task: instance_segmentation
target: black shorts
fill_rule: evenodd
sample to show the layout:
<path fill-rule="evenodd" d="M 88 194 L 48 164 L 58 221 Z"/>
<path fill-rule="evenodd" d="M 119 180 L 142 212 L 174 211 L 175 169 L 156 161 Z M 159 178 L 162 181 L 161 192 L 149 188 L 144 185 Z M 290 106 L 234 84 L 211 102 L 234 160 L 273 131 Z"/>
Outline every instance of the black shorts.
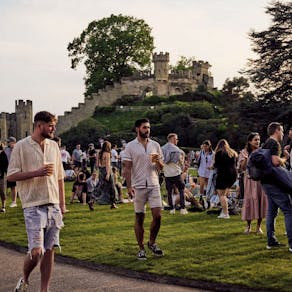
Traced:
<path fill-rule="evenodd" d="M 16 182 L 14 181 L 7 181 L 7 188 L 11 188 L 16 186 Z"/>

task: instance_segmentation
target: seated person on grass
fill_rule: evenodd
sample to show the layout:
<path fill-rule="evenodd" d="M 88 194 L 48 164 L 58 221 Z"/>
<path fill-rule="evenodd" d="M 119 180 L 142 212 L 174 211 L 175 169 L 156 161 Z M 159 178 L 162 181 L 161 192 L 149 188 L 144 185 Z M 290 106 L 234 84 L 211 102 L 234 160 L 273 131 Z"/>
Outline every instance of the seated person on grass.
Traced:
<path fill-rule="evenodd" d="M 75 198 L 79 200 L 83 205 L 86 205 L 87 199 L 87 188 L 86 177 L 84 173 L 80 172 L 78 175 L 77 180 L 74 182 L 72 190 L 72 194 L 70 199 L 70 203 L 74 203 L 73 202 Z"/>
<path fill-rule="evenodd" d="M 186 201 L 191 203 L 191 208 L 187 210 L 192 211 L 199 211 L 199 212 L 203 211 L 203 207 L 202 206 L 199 202 L 193 195 L 191 191 L 187 188 L 185 188 L 184 193 L 185 199 Z M 174 205 L 177 206 L 180 202 L 179 192 L 177 188 L 175 187 L 174 186 L 173 197 Z"/>
<path fill-rule="evenodd" d="M 67 181 L 72 181 L 76 180 L 77 175 L 75 171 L 73 170 L 71 165 L 67 164 L 65 168 L 65 173 L 64 180 Z"/>

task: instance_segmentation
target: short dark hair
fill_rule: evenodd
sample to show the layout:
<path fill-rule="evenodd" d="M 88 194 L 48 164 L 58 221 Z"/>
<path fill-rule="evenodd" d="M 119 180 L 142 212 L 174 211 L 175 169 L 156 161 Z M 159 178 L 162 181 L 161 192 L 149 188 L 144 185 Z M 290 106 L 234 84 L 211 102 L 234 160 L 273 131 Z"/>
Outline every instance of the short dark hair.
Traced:
<path fill-rule="evenodd" d="M 39 122 L 37 121 L 41 121 L 47 123 L 54 121 L 57 121 L 57 117 L 54 115 L 46 111 L 41 111 L 37 113 L 36 113 L 34 117 L 34 123 Z"/>
<path fill-rule="evenodd" d="M 150 123 L 149 119 L 145 118 L 141 118 L 143 119 L 136 120 L 135 124 L 135 128 L 139 127 L 144 123 Z"/>
<path fill-rule="evenodd" d="M 178 136 L 176 133 L 169 133 L 167 137 L 167 140 L 169 140 L 173 137 Z"/>
<path fill-rule="evenodd" d="M 269 124 L 267 128 L 267 132 L 268 136 L 270 136 L 274 134 L 276 130 L 278 130 L 283 126 L 279 123 L 277 122 L 273 122 Z"/>

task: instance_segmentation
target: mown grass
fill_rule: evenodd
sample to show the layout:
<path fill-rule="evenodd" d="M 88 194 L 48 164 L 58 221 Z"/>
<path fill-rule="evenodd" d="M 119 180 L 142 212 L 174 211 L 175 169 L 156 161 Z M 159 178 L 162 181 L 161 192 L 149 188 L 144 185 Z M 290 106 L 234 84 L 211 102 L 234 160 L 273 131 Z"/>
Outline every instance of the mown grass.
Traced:
<path fill-rule="evenodd" d="M 135 120 L 139 119 L 144 113 L 144 111 L 116 111 L 113 113 L 99 113 L 98 116 L 98 120 L 105 128 L 110 129 L 110 133 L 114 133 L 122 131 L 128 131 L 133 128 L 133 124 Z"/>
<path fill-rule="evenodd" d="M 205 212 L 201 213 L 190 213 L 184 217 L 179 214 L 170 215 L 167 211 L 163 211 L 163 218 L 158 240 L 159 245 L 164 249 L 165 256 L 161 258 L 155 258 L 148 251 L 148 261 L 136 261 L 137 246 L 133 229 L 134 216 L 132 204 L 121 204 L 117 210 L 110 210 L 109 206 L 96 206 L 95 212 L 90 212 L 86 206 L 76 203 L 68 206 L 70 212 L 64 217 L 65 226 L 61 233 L 62 254 L 75 258 L 130 269 L 163 275 L 176 276 L 191 279 L 212 281 L 221 283 L 238 284 L 254 288 L 275 289 L 283 291 L 291 291 L 292 279 L 292 254 L 288 253 L 287 248 L 269 251 L 265 249 L 266 241 L 264 236 L 259 236 L 254 233 L 247 235 L 243 235 L 244 225 L 239 216 L 234 216 L 229 220 L 223 220 L 217 219 L 217 215 L 209 215 Z M 20 207 L 12 209 L 7 207 L 7 213 L 0 216 L 0 240 L 25 246 L 27 243 L 23 217 Z M 277 221 L 277 233 L 280 241 L 287 243 L 282 214 Z M 151 216 L 148 209 L 145 222 L 145 239 L 149 237 L 149 227 Z M 67 201 L 70 194 L 71 184 L 66 182 Z"/>

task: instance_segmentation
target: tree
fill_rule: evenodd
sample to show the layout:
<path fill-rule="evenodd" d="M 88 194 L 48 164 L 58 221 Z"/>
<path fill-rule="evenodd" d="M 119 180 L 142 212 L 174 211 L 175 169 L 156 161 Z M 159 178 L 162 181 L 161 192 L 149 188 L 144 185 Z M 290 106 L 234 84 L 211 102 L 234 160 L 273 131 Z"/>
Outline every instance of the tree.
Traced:
<path fill-rule="evenodd" d="M 171 70 L 176 71 L 183 71 L 191 69 L 193 66 L 193 61 L 195 61 L 195 57 L 188 58 L 184 56 L 180 56 L 180 58 L 174 66 L 170 66 Z"/>
<path fill-rule="evenodd" d="M 249 84 L 248 79 L 247 79 L 243 77 L 234 77 L 231 81 L 228 77 L 223 85 L 222 90 L 223 94 L 230 96 L 232 96 L 235 98 L 240 98 L 242 97 L 248 92 L 250 84 L 249 86 Z"/>
<path fill-rule="evenodd" d="M 74 70 L 83 59 L 86 69 L 85 83 L 86 89 L 85 96 L 95 92 L 99 89 L 118 81 L 123 77 L 132 75 L 135 70 L 149 68 L 151 61 L 151 56 L 154 48 L 153 41 L 151 34 L 151 28 L 142 19 L 138 19 L 130 16 L 124 16 L 120 14 L 104 18 L 98 21 L 92 21 L 84 31 L 68 45 L 69 57 L 71 57 L 71 66 Z"/>
<path fill-rule="evenodd" d="M 259 90 L 259 98 L 268 102 L 272 100 L 277 101 L 283 101 L 292 99 L 292 44 L 292 2 L 283 3 L 279 1 L 275 1 L 266 8 L 266 13 L 272 15 L 272 24 L 267 30 L 260 32 L 251 31 L 249 35 L 253 45 L 252 50 L 259 55 L 258 59 L 253 59 L 249 60 L 248 69 L 245 71 L 255 85 Z"/>

